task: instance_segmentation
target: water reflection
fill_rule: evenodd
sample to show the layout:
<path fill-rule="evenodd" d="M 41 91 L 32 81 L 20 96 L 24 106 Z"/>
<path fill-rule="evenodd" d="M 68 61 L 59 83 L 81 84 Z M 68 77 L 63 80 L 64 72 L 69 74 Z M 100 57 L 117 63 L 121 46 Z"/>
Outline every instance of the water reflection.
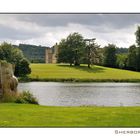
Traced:
<path fill-rule="evenodd" d="M 20 83 L 18 87 L 20 91 L 24 90 L 28 90 L 32 92 L 38 99 L 39 100 L 39 104 L 43 105 L 56 106 L 87 106 L 91 105 L 102 106 L 140 106 L 140 84 L 138 83 L 72 83 L 42 82 L 31 82 L 27 83 Z"/>

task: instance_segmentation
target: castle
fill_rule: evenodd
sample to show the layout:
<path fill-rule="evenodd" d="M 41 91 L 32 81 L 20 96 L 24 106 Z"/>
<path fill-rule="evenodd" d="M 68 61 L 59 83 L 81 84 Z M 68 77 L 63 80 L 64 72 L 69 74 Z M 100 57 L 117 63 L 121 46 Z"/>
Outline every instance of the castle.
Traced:
<path fill-rule="evenodd" d="M 58 47 L 56 42 L 56 44 L 51 48 L 47 47 L 45 53 L 45 62 L 48 63 L 57 63 Z"/>

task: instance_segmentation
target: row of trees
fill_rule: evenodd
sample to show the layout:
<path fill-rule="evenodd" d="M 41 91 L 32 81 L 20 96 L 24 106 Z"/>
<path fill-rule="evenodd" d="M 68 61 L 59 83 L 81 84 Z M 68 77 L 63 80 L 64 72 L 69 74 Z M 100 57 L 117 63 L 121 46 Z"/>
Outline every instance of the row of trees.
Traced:
<path fill-rule="evenodd" d="M 104 54 L 103 52 L 104 60 L 103 58 L 104 62 L 102 63 L 104 66 L 111 67 L 115 67 L 123 69 L 127 69 L 136 71 L 140 71 L 140 47 L 136 47 L 136 45 L 131 45 L 128 49 L 128 53 L 123 53 L 117 54 L 116 50 L 117 50 L 115 45 L 114 44 L 110 44 L 104 48 L 103 47 L 104 51 Z"/>
<path fill-rule="evenodd" d="M 132 70 L 136 71 L 140 71 L 140 29 L 139 25 L 136 32 L 135 33 L 136 37 L 136 41 L 137 47 L 135 44 L 131 45 L 128 49 L 128 52 L 126 53 L 122 53 L 118 54 L 116 53 L 117 47 L 114 45 L 109 44 L 107 48 L 106 46 L 104 49 L 105 50 L 104 53 L 104 65 L 110 67 L 115 67 L 119 68 Z"/>
<path fill-rule="evenodd" d="M 71 65 L 79 66 L 82 63 L 87 64 L 89 68 L 91 64 L 96 64 L 105 66 L 110 67 L 114 67 L 124 69 L 128 69 L 138 71 L 140 71 L 140 27 L 139 25 L 135 34 L 136 36 L 136 40 L 137 46 L 135 45 L 130 46 L 128 49 L 118 49 L 118 47 L 117 46 L 113 44 L 109 44 L 103 48 L 100 48 L 100 44 L 99 46 L 96 42 L 95 44 L 95 39 L 84 39 L 82 35 L 78 33 L 74 33 L 69 35 L 66 39 L 62 39 L 58 45 L 58 63 L 64 62 L 62 63 L 68 63 Z"/>
<path fill-rule="evenodd" d="M 15 67 L 15 75 L 18 76 L 24 76 L 31 73 L 31 70 L 29 66 L 29 62 L 24 56 L 21 50 L 12 46 L 12 45 L 5 42 L 1 44 L 0 47 L 0 60 L 4 60 L 14 65 Z"/>

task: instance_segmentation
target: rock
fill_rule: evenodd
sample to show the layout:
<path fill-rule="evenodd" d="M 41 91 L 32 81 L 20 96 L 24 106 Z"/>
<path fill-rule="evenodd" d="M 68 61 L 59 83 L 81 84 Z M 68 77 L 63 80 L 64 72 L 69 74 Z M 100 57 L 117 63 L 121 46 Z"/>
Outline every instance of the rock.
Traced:
<path fill-rule="evenodd" d="M 17 88 L 18 82 L 17 78 L 14 76 L 14 72 L 12 64 L 5 62 L 0 62 L 0 93 L 2 94 L 6 93 L 10 93 L 13 94 L 17 92 Z"/>

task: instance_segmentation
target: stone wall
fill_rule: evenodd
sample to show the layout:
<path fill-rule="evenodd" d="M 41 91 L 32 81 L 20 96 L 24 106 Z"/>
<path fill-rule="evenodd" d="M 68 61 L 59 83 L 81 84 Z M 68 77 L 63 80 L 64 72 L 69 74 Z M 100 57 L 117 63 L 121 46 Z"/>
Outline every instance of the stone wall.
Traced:
<path fill-rule="evenodd" d="M 46 57 L 46 63 L 57 63 L 58 47 L 57 44 L 55 45 L 51 48 L 46 48 L 46 54 L 45 59 Z"/>

